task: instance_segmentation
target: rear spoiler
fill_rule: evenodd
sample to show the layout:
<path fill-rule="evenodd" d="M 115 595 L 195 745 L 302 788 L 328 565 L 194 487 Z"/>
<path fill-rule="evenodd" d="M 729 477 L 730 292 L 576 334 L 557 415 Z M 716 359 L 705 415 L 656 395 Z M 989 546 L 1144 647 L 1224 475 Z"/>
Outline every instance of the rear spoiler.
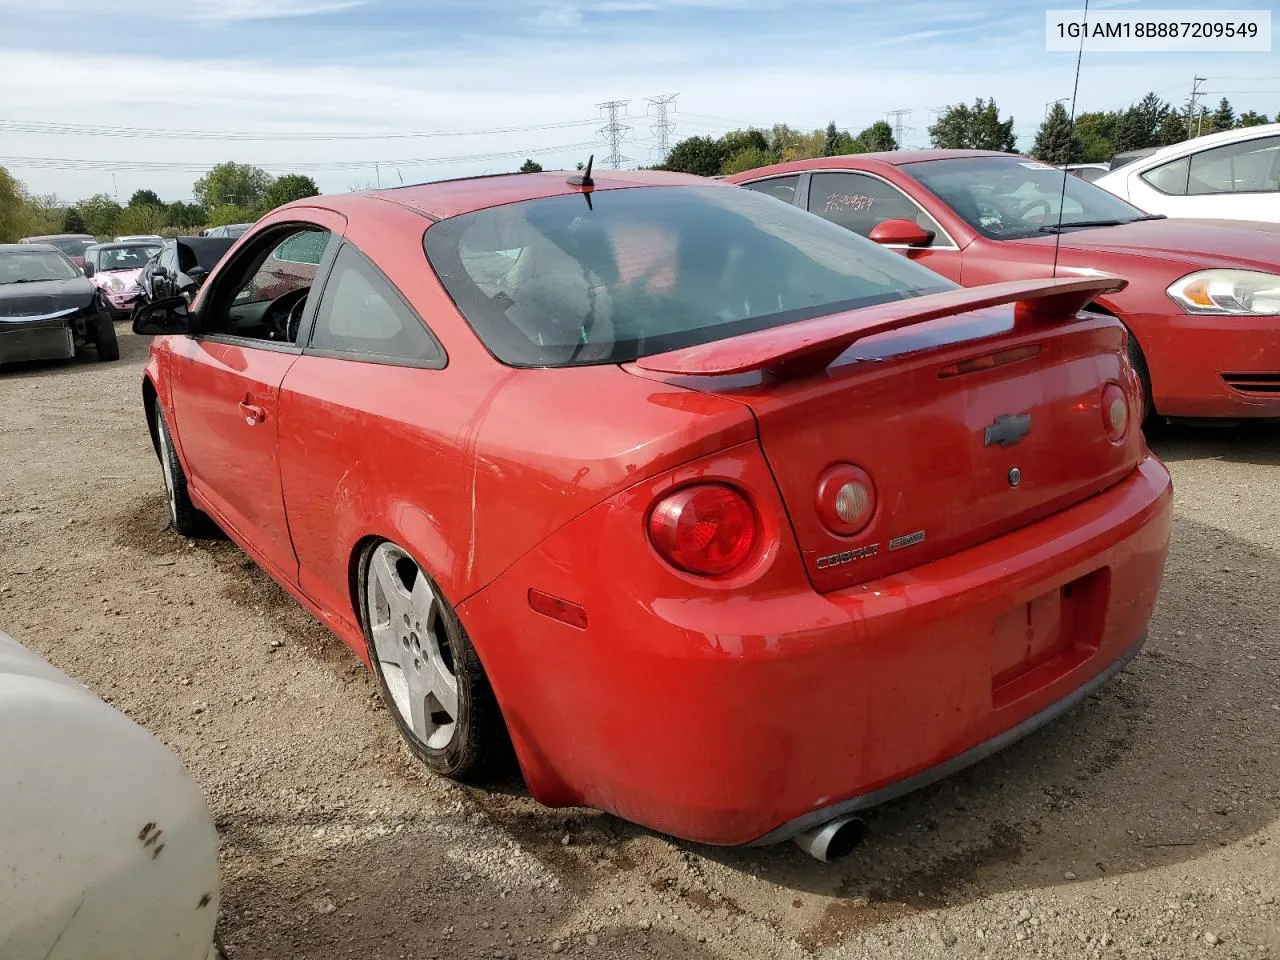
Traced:
<path fill-rule="evenodd" d="M 1015 318 L 1055 321 L 1069 320 L 1100 294 L 1116 292 L 1127 286 L 1127 281 L 1111 277 L 1092 277 L 1012 281 L 899 300 L 816 318 L 638 359 L 635 365 L 647 371 L 688 375 L 720 375 L 765 370 L 785 379 L 823 371 L 855 342 L 866 337 L 941 318 L 999 305 L 1016 304 Z"/>

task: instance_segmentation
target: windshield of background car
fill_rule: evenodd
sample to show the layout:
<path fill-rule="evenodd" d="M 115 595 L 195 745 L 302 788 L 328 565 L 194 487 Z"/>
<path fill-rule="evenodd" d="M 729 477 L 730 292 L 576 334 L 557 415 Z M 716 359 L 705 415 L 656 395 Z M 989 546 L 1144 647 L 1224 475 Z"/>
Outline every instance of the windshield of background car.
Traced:
<path fill-rule="evenodd" d="M 36 251 L 31 253 L 21 252 L 12 252 L 0 253 L 0 285 L 13 283 L 50 281 L 74 279 L 80 276 L 75 266 L 62 255 L 49 251 Z"/>
<path fill-rule="evenodd" d="M 1036 161 L 1011 156 L 1007 157 L 975 157 L 914 162 L 903 165 L 902 170 L 928 188 L 970 225 L 990 239 L 1018 239 L 1040 235 L 1043 227 L 1053 228 L 1058 224 L 1060 207 L 1064 227 L 1076 222 L 1116 221 L 1129 222 L 1146 216 L 1141 210 L 1081 178 L 1067 175 L 1064 196 L 1064 171 Z"/>
<path fill-rule="evenodd" d="M 47 242 L 69 256 L 82 256 L 85 250 L 90 246 L 96 245 L 96 239 L 58 239 Z"/>
<path fill-rule="evenodd" d="M 161 248 L 156 245 L 136 245 L 138 246 L 104 248 L 97 253 L 98 264 L 96 269 L 100 272 L 119 270 L 129 270 L 141 268 L 151 256 Z"/>
<path fill-rule="evenodd" d="M 444 220 L 428 228 L 423 242 L 428 259 L 469 324 L 499 361 L 516 366 L 548 366 L 631 361 L 640 357 L 850 309 L 952 289 L 953 283 L 836 225 L 758 192 L 725 187 L 657 187 L 598 191 L 590 199 L 579 193 L 504 205 Z"/>

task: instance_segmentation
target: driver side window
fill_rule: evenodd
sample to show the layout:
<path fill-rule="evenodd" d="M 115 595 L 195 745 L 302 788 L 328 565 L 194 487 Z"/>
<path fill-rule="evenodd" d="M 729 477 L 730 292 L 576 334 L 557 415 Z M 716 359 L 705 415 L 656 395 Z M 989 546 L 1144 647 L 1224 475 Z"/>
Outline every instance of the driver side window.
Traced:
<path fill-rule="evenodd" d="M 331 233 L 323 228 L 292 224 L 263 232 L 246 250 L 240 253 L 207 296 L 201 311 L 202 332 L 280 343 L 293 343 L 319 263 L 332 238 Z M 308 255 L 299 259 L 282 259 L 280 253 L 291 249 L 304 249 Z"/>

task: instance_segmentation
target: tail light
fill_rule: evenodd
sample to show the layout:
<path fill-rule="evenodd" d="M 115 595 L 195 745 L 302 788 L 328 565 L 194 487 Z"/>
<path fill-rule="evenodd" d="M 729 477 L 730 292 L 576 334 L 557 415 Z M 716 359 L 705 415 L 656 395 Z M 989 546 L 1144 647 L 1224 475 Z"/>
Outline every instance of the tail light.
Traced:
<path fill-rule="evenodd" d="M 819 479 L 816 504 L 818 515 L 825 526 L 833 532 L 842 535 L 852 535 L 864 528 L 874 514 L 876 503 L 875 489 L 870 477 L 863 469 L 850 464 L 837 464 L 827 469 Z"/>
<path fill-rule="evenodd" d="M 1102 414 L 1104 431 L 1111 441 L 1118 442 L 1123 439 L 1127 431 L 1130 415 L 1128 398 L 1124 391 L 1118 384 L 1108 383 L 1103 390 L 1102 401 Z"/>
<path fill-rule="evenodd" d="M 701 484 L 682 488 L 660 500 L 651 511 L 648 522 L 649 539 L 666 562 L 679 569 L 699 575 L 716 576 L 727 574 L 741 566 L 751 556 L 758 537 L 758 521 L 753 507 L 742 493 L 726 484 Z"/>

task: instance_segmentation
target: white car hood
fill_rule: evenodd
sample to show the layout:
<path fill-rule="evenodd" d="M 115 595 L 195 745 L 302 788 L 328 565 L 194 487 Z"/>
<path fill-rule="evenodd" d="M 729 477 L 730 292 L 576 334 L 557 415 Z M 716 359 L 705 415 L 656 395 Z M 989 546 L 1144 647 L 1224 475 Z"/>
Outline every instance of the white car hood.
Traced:
<path fill-rule="evenodd" d="M 0 808 L 0 960 L 203 960 L 210 955 L 218 906 L 217 838 L 205 799 L 176 757 L 156 738 L 8 636 L 0 632 Z"/>

